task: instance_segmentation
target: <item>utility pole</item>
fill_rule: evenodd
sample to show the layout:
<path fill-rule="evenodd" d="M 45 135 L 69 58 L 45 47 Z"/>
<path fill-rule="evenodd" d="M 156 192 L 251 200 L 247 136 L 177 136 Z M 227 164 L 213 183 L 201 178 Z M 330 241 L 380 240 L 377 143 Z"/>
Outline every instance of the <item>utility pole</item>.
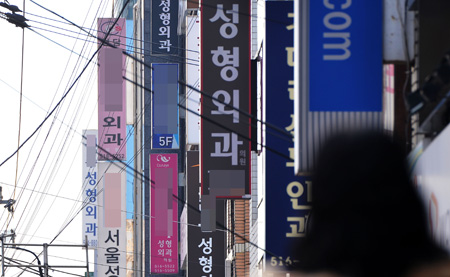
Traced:
<path fill-rule="evenodd" d="M 39 273 L 41 277 L 49 277 L 49 269 L 62 268 L 85 268 L 88 275 L 89 275 L 88 245 L 88 240 L 86 239 L 86 243 L 82 245 L 60 244 L 27 244 L 5 243 L 5 238 L 10 237 L 14 238 L 16 233 L 12 232 L 11 234 L 0 234 L 2 260 L 2 277 L 5 276 L 5 269 L 9 267 L 22 268 L 28 269 L 35 268 L 39 268 Z M 84 248 L 86 252 L 86 265 L 50 265 L 48 259 L 48 247 L 80 248 Z M 5 248 L 10 248 L 18 250 L 25 251 L 33 255 L 37 261 L 39 265 L 34 265 L 19 263 L 15 265 L 5 265 L 4 261 L 5 259 Z M 44 264 L 42 265 L 37 254 L 23 247 L 42 247 L 43 249 Z M 41 271 L 44 269 L 44 272 Z"/>
<path fill-rule="evenodd" d="M 134 248 L 134 263 L 133 268 L 134 272 L 133 277 L 142 277 L 143 275 L 142 259 L 143 247 L 143 236 L 142 232 L 143 226 L 142 222 L 143 216 L 143 207 L 142 199 L 143 195 L 142 182 L 142 175 L 135 173 L 134 180 Z M 142 163 L 143 159 L 142 154 L 143 153 L 142 149 L 143 145 L 142 140 L 142 129 L 144 117 L 143 114 L 142 96 L 143 91 L 140 85 L 134 85 L 134 134 L 134 140 L 135 168 L 136 172 L 143 173 L 143 168 Z M 134 43 L 135 49 L 143 49 L 142 45 L 141 14 L 141 1 L 137 1 L 133 8 L 134 18 Z M 142 64 L 134 61 L 134 76 L 133 76 L 135 84 L 142 84 Z M 137 52 L 135 57 L 139 60 L 143 58 L 141 54 Z"/>

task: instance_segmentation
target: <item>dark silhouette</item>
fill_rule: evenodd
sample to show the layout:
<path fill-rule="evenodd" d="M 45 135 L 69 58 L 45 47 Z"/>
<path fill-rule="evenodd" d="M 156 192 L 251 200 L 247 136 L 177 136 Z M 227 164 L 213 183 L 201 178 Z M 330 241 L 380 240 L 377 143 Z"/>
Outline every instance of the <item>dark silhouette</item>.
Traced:
<path fill-rule="evenodd" d="M 298 268 L 302 273 L 325 272 L 343 276 L 409 276 L 416 269 L 442 261 L 447 258 L 447 253 L 433 242 L 428 231 L 425 212 L 421 201 L 409 178 L 403 149 L 389 137 L 377 132 L 358 132 L 337 135 L 328 141 L 320 151 L 313 178 L 313 206 L 310 219 L 307 226 L 308 234 L 295 248 L 300 261 Z"/>

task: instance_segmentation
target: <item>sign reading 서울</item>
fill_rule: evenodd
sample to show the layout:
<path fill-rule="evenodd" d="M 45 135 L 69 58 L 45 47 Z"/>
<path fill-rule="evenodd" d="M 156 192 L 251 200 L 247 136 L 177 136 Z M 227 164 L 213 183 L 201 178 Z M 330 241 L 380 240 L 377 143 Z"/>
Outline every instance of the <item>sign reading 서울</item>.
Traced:
<path fill-rule="evenodd" d="M 209 0 L 202 1 L 201 28 L 201 90 L 211 97 L 202 96 L 201 111 L 201 166 L 202 194 L 226 197 L 239 197 L 250 193 L 250 145 L 250 118 L 237 110 L 250 113 L 250 29 L 250 0 Z"/>

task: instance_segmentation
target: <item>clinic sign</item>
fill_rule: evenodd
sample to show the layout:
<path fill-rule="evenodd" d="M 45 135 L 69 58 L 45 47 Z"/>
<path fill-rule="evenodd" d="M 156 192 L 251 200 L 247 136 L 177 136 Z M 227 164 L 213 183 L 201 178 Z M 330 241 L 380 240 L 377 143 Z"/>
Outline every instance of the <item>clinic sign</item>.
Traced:
<path fill-rule="evenodd" d="M 153 123 L 152 129 L 153 133 L 152 138 L 152 149 L 179 149 L 179 118 L 178 101 L 179 97 L 178 80 L 178 64 L 158 64 L 152 63 L 152 89 L 153 95 L 152 108 L 153 115 L 152 119 Z"/>
<path fill-rule="evenodd" d="M 167 154 L 150 154 L 150 168 L 151 220 L 151 234 L 151 255 L 150 259 L 151 263 L 151 273 L 160 274 L 173 274 L 178 273 L 178 201 L 178 158 L 177 154 Z"/>
<path fill-rule="evenodd" d="M 124 69 L 125 57 L 122 53 L 125 49 L 125 40 L 126 34 L 124 18 L 119 18 L 116 22 L 116 18 L 98 18 L 98 44 L 103 44 L 98 53 L 98 143 L 99 147 L 98 152 L 98 161 L 121 160 L 126 160 L 126 104 L 125 83 L 123 79 L 125 75 Z"/>
<path fill-rule="evenodd" d="M 341 111 L 345 112 L 366 111 L 382 111 L 382 41 L 383 11 L 382 7 L 383 1 L 379 0 L 368 1 L 356 0 L 347 0 L 343 1 L 325 0 L 321 1 L 311 0 L 309 5 L 309 111 Z"/>
<path fill-rule="evenodd" d="M 292 246 L 297 244 L 306 234 L 306 224 L 311 208 L 311 202 L 312 182 L 309 176 L 295 176 L 293 169 L 294 163 L 271 151 L 267 151 L 265 167 L 266 191 L 265 195 L 266 207 L 266 247 L 267 253 L 272 253 L 266 255 L 266 270 L 279 272 L 286 271 L 288 267 L 295 266 L 299 260 L 292 251 Z M 266 79 L 266 121 L 277 126 L 293 134 L 294 118 L 294 100 L 293 79 L 294 75 L 293 52 L 294 16 L 293 11 L 294 1 L 266 1 L 266 36 L 265 46 L 267 53 L 265 60 L 267 76 L 272 76 Z M 294 142 L 279 135 L 275 135 L 271 132 L 266 132 L 265 139 L 266 145 L 287 156 L 293 157 Z"/>
<path fill-rule="evenodd" d="M 202 202 L 200 199 L 199 162 L 199 151 L 187 151 L 187 166 L 186 170 L 187 174 L 187 200 L 188 206 L 187 211 L 188 249 L 187 247 L 189 265 L 188 263 L 187 277 L 209 276 L 220 277 L 225 277 L 226 232 L 222 230 L 225 225 L 225 200 L 221 199 L 217 200 L 216 211 L 216 231 L 210 232 L 203 232 L 199 226 L 201 223 L 200 211 L 202 210 Z"/>
<path fill-rule="evenodd" d="M 126 265 L 127 242 L 126 223 L 126 175 L 124 166 L 118 163 L 114 164 L 107 162 L 98 162 L 98 182 L 97 191 L 102 192 L 97 194 L 99 203 L 98 210 L 99 220 L 97 258 L 97 276 L 102 277 L 126 277 L 126 269 L 124 265 Z"/>
<path fill-rule="evenodd" d="M 226 197 L 241 197 L 246 194 L 250 194 L 250 164 L 251 158 L 250 151 L 251 147 L 250 134 L 251 119 L 244 113 L 250 113 L 250 27 L 250 0 L 208 0 L 201 3 L 202 8 L 201 21 L 201 90 L 210 96 L 202 96 L 201 109 L 202 118 L 201 123 L 201 170 L 202 194 Z"/>
<path fill-rule="evenodd" d="M 82 198 L 83 202 L 82 217 L 82 239 L 84 245 L 87 237 L 87 240 L 88 247 L 94 249 L 98 247 L 98 204 L 99 204 L 97 195 L 99 178 L 98 174 L 97 157 L 97 130 L 84 130 L 83 133 L 82 172 L 83 176 L 82 185 L 83 196 Z"/>
<path fill-rule="evenodd" d="M 178 52 L 178 37 L 177 33 L 178 17 L 178 0 L 151 0 L 151 9 L 152 13 L 151 17 L 152 29 L 152 42 L 151 48 L 152 54 L 162 55 L 177 54 Z"/>

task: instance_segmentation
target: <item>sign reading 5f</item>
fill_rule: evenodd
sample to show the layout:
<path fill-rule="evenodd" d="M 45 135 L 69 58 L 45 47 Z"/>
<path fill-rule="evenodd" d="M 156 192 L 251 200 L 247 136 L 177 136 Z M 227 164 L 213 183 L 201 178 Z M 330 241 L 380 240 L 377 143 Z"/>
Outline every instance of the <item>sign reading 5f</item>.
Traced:
<path fill-rule="evenodd" d="M 174 149 L 179 148 L 178 137 L 178 135 L 166 134 L 155 134 L 153 138 L 153 148 L 167 148 Z"/>

